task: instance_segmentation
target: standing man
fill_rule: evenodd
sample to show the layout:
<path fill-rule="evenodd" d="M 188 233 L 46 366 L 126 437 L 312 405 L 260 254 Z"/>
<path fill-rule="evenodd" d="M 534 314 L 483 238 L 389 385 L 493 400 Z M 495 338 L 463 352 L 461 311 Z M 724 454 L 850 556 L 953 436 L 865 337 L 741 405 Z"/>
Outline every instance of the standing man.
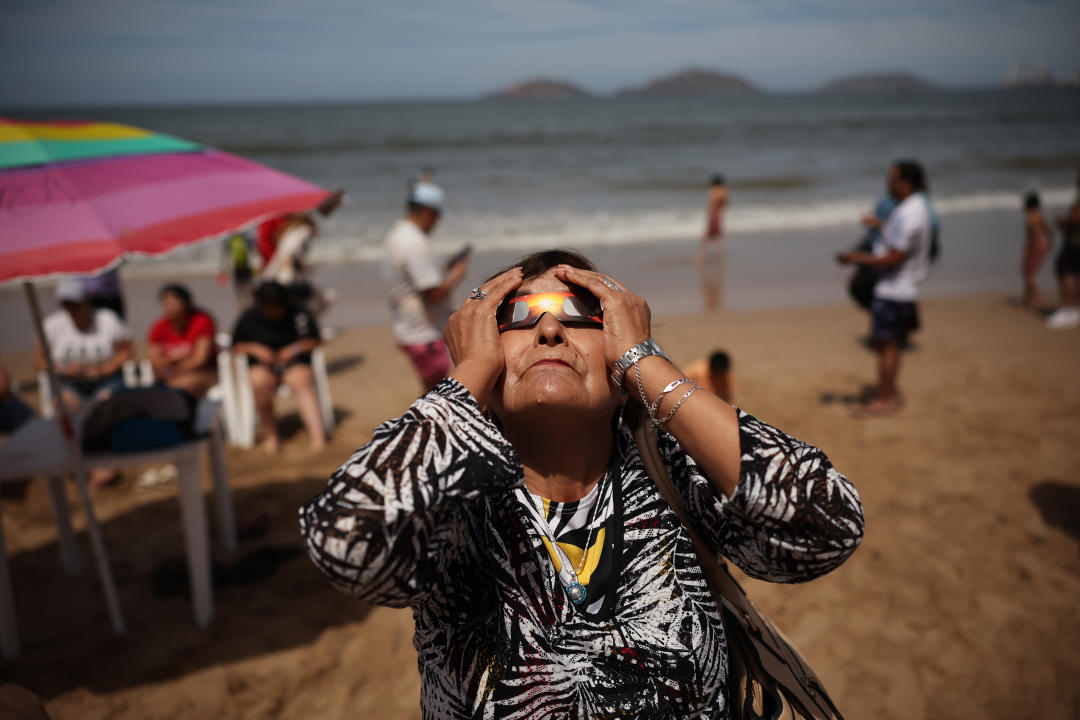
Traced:
<path fill-rule="evenodd" d="M 920 164 L 912 160 L 903 160 L 895 163 L 889 171 L 887 182 L 889 191 L 898 203 L 886 222 L 872 252 L 849 252 L 838 256 L 840 261 L 875 268 L 881 273 L 874 289 L 871 336 L 878 358 L 879 382 L 876 395 L 862 404 L 859 409 L 866 415 L 888 415 L 897 411 L 901 404 L 897 386 L 900 350 L 909 333 L 918 329 L 919 321 L 917 304 L 918 286 L 927 277 L 931 261 L 931 248 L 934 231 L 933 216 L 925 195 L 926 187 L 925 174 Z"/>
<path fill-rule="evenodd" d="M 396 343 L 409 356 L 427 391 L 448 375 L 452 361 L 442 335 L 450 313 L 447 297 L 463 278 L 468 264 L 467 256 L 460 258 L 444 270 L 433 258 L 428 239 L 443 213 L 444 193 L 439 186 L 429 182 L 418 182 L 409 189 L 405 217 L 397 221 L 386 237 L 383 273 L 390 290 L 391 327 Z"/>

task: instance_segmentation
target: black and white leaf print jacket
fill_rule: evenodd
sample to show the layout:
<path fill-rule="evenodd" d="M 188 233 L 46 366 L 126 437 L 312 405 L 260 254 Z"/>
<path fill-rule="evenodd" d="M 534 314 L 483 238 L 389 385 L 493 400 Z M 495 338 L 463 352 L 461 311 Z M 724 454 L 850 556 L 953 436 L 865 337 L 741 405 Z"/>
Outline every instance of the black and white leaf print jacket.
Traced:
<path fill-rule="evenodd" d="M 646 473 L 628 429 L 617 431 L 615 501 L 621 529 L 611 541 L 616 563 L 604 608 L 596 615 L 584 615 L 568 601 L 540 539 L 512 490 L 524 481 L 515 450 L 483 414 L 468 390 L 449 378 L 415 402 L 405 414 L 377 427 L 371 440 L 334 473 L 325 491 L 301 508 L 301 528 L 314 561 L 336 586 L 374 604 L 413 608 L 424 718 L 725 718 L 726 643 L 720 618 L 687 534 Z M 862 537 L 863 515 L 857 492 L 820 451 L 740 411 L 741 477 L 732 499 L 719 492 L 672 436 L 661 432 L 659 445 L 673 481 L 712 547 L 752 576 L 779 582 L 806 581 L 834 569 L 854 551 Z"/>

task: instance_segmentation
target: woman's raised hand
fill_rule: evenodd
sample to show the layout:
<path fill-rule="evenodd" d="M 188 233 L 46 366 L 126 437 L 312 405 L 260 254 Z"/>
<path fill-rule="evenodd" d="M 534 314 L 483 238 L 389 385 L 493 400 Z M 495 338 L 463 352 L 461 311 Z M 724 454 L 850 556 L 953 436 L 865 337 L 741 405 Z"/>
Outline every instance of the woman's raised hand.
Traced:
<path fill-rule="evenodd" d="M 499 338 L 496 311 L 505 298 L 522 284 L 522 270 L 517 266 L 493 278 L 478 289 L 483 299 L 470 296 L 449 319 L 444 336 L 455 367 L 451 375 L 465 386 L 481 406 L 486 405 L 488 397 L 504 368 L 505 361 Z"/>
<path fill-rule="evenodd" d="M 651 332 L 651 312 L 646 301 L 606 275 L 566 265 L 559 265 L 556 269 L 556 277 L 564 283 L 576 285 L 586 289 L 599 299 L 603 310 L 603 325 L 606 364 L 610 367 L 630 348 L 649 337 Z"/>

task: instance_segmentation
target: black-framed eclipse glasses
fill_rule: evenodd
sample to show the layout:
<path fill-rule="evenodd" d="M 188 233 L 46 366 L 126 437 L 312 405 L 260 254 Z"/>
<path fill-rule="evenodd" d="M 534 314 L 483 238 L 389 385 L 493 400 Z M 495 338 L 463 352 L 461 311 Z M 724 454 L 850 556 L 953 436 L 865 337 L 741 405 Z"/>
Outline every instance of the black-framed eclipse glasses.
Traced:
<path fill-rule="evenodd" d="M 510 298 L 503 302 L 495 312 L 499 331 L 530 327 L 536 324 L 544 313 L 550 313 L 562 323 L 576 323 L 601 327 L 603 314 L 599 301 L 593 295 L 583 292 L 562 291 L 558 292 L 536 293 Z"/>

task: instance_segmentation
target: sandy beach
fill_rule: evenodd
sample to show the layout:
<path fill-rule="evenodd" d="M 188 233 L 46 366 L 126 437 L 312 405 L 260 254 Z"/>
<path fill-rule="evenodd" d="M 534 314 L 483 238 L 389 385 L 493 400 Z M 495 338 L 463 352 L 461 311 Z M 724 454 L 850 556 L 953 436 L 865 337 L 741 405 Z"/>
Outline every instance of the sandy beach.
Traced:
<path fill-rule="evenodd" d="M 1053 333 L 1001 294 L 929 300 L 923 306 L 924 329 L 903 361 L 901 384 L 907 407 L 894 419 L 853 419 L 849 400 L 873 378 L 871 354 L 860 344 L 868 319 L 851 305 L 657 314 L 653 333 L 678 363 L 686 363 L 722 345 L 734 358 L 738 405 L 823 449 L 860 490 L 867 514 L 866 541 L 846 566 L 804 587 L 747 583 L 753 598 L 804 651 L 848 717 L 908 720 L 947 718 L 1075 718 L 1080 710 L 1080 609 L 1080 455 L 1075 442 L 1080 419 L 1080 332 Z M 419 718 L 418 683 L 409 612 L 367 607 L 333 591 L 304 556 L 295 513 L 378 422 L 401 412 L 420 390 L 384 328 L 349 329 L 326 347 L 339 425 L 328 450 L 311 459 L 296 417 L 285 400 L 286 441 L 281 459 L 269 460 L 257 450 L 228 450 L 242 545 L 234 556 L 216 556 L 215 618 L 208 629 L 196 629 L 188 601 L 175 487 L 137 490 L 130 472 L 118 486 L 93 491 L 129 625 L 128 636 L 113 637 L 93 572 L 69 579 L 61 569 L 44 484 L 34 481 L 23 499 L 0 499 L 23 634 L 24 658 L 0 667 L 0 676 L 40 694 L 53 718 Z"/>

